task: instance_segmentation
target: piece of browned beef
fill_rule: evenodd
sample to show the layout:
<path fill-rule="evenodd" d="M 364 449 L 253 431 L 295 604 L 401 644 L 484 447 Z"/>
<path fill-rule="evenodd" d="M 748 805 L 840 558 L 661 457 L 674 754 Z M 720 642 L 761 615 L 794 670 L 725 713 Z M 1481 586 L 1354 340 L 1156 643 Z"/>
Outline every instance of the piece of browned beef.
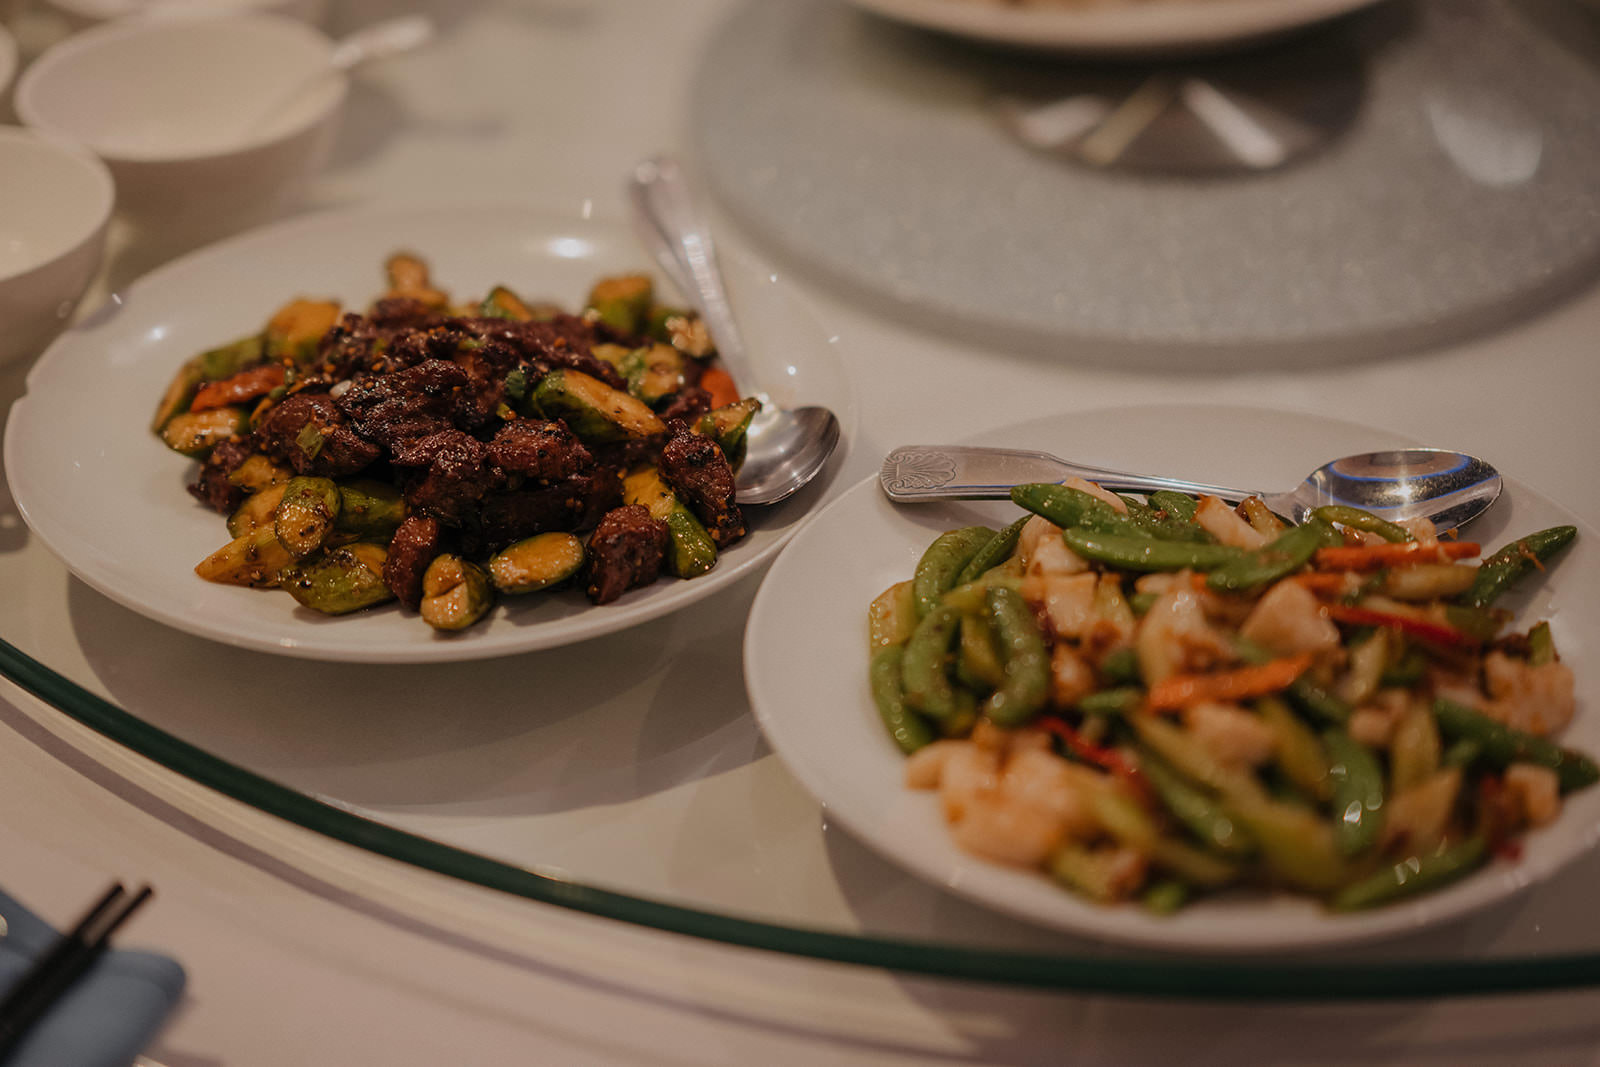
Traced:
<path fill-rule="evenodd" d="M 296 473 L 330 477 L 341 477 L 359 472 L 379 457 L 380 448 L 354 430 L 334 399 L 325 393 L 300 392 L 287 397 L 267 412 L 254 434 L 261 451 L 292 468 Z"/>
<path fill-rule="evenodd" d="M 413 514 L 406 517 L 400 524 L 391 540 L 383 567 L 382 579 L 401 603 L 414 610 L 420 605 L 423 579 L 427 566 L 440 553 L 444 531 L 438 520 L 433 517 Z"/>
<path fill-rule="evenodd" d="M 480 501 L 476 515 L 465 524 L 461 534 L 464 550 L 475 555 L 492 552 L 524 538 L 543 532 L 584 530 L 594 526 L 607 512 L 621 503 L 621 483 L 614 469 L 597 468 L 548 485 L 491 492 Z"/>
<path fill-rule="evenodd" d="M 600 521 L 589 541 L 587 594 L 594 603 L 603 604 L 615 600 L 629 589 L 648 584 L 657 578 L 670 543 L 670 535 L 666 523 L 655 519 L 643 505 L 625 505 L 608 512 Z"/>
<path fill-rule="evenodd" d="M 556 481 L 580 474 L 593 466 L 593 457 L 564 422 L 556 420 L 516 419 L 502 425 L 488 445 L 490 459 L 504 471 L 547 481 Z"/>
<path fill-rule="evenodd" d="M 187 488 L 190 493 L 207 506 L 223 514 L 231 514 L 243 501 L 248 494 L 246 490 L 229 482 L 228 477 L 243 461 L 255 452 L 255 447 L 245 439 L 230 439 L 215 446 L 202 464 L 195 482 Z"/>
<path fill-rule="evenodd" d="M 657 413 L 662 420 L 681 419 L 691 421 L 712 409 L 712 398 L 708 391 L 696 385 L 686 385 L 669 397 L 666 403 Z"/>
<path fill-rule="evenodd" d="M 489 491 L 500 483 L 502 477 L 490 461 L 485 444 L 463 431 L 451 428 L 438 431 L 393 456 L 395 466 L 415 468 L 415 473 L 406 480 L 404 494 L 409 511 L 432 516 L 449 526 L 460 526 Z"/>
<path fill-rule="evenodd" d="M 745 534 L 744 520 L 735 499 L 734 472 L 720 448 L 711 438 L 693 432 L 683 420 L 675 420 L 668 425 L 672 433 L 660 454 L 659 467 L 662 477 L 706 527 L 719 548 L 732 544 Z"/>
<path fill-rule="evenodd" d="M 466 372 L 452 361 L 431 359 L 415 366 L 385 374 L 362 375 L 338 399 L 339 408 L 347 416 L 356 432 L 395 454 L 402 453 L 430 435 L 453 428 L 450 416 L 455 404 L 456 392 L 469 381 Z"/>

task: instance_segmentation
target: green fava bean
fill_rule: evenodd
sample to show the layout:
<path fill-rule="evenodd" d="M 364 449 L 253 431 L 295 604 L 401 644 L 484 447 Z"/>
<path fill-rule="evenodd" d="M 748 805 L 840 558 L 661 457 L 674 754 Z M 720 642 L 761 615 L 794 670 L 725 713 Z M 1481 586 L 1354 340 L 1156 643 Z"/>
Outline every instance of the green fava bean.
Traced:
<path fill-rule="evenodd" d="M 1313 519 L 1300 526 L 1291 528 L 1257 551 L 1248 553 L 1218 567 L 1210 573 L 1206 582 L 1210 588 L 1223 591 L 1244 591 L 1274 582 L 1303 567 L 1311 558 L 1317 548 L 1327 544 L 1330 537 L 1338 537 L 1332 527 L 1319 519 Z"/>
<path fill-rule="evenodd" d="M 1487 607 L 1520 579 L 1536 569 L 1556 552 L 1576 538 L 1576 526 L 1567 525 L 1554 527 L 1531 534 L 1507 545 L 1482 561 L 1473 585 L 1459 599 L 1459 604 L 1476 608 Z"/>
<path fill-rule="evenodd" d="M 908 755 L 930 743 L 934 738 L 926 723 L 906 705 L 902 680 L 904 648 L 896 645 L 880 649 L 870 660 L 869 676 L 872 695 L 881 719 L 898 747 Z"/>
<path fill-rule="evenodd" d="M 1006 586 L 990 589 L 986 598 L 990 622 L 1003 656 L 1005 680 L 986 702 L 983 710 L 996 725 L 1009 727 L 1023 724 L 1038 714 L 1048 700 L 1050 683 L 1049 654 L 1032 608 L 1020 594 Z"/>
<path fill-rule="evenodd" d="M 1382 827 L 1385 803 L 1382 768 L 1373 754 L 1343 731 L 1335 729 L 1324 732 L 1323 743 L 1330 759 L 1329 776 L 1333 783 L 1333 802 L 1335 817 L 1335 840 L 1344 856 L 1352 856 L 1367 851 L 1376 843 Z"/>
<path fill-rule="evenodd" d="M 972 526 L 946 532 L 935 539 L 920 559 L 913 577 L 913 594 L 919 618 L 927 616 L 938 604 L 941 596 L 956 585 L 956 580 L 968 563 L 995 535 L 995 531 L 985 526 Z"/>
<path fill-rule="evenodd" d="M 1243 554 L 1241 550 L 1227 545 L 1165 541 L 1144 537 L 1098 533 L 1068 528 L 1063 533 L 1063 540 L 1078 556 L 1130 570 L 1154 572 L 1190 569 L 1208 571 L 1237 559 Z"/>
<path fill-rule="evenodd" d="M 998 532 L 977 551 L 959 573 L 952 585 L 959 586 L 975 580 L 989 570 L 1007 560 L 1014 553 L 1022 528 L 1031 516 L 1023 516 Z"/>
<path fill-rule="evenodd" d="M 954 686 L 950 678 L 951 648 L 960 624 L 961 613 L 950 605 L 939 605 L 923 618 L 906 643 L 902 666 L 905 702 L 936 720 L 947 720 L 968 711 L 975 702 L 971 694 Z"/>
<path fill-rule="evenodd" d="M 1483 838 L 1473 837 L 1431 855 L 1411 857 L 1362 880 L 1352 883 L 1334 896 L 1330 903 L 1335 911 L 1361 910 L 1435 889 L 1472 871 L 1483 863 L 1488 853 Z"/>

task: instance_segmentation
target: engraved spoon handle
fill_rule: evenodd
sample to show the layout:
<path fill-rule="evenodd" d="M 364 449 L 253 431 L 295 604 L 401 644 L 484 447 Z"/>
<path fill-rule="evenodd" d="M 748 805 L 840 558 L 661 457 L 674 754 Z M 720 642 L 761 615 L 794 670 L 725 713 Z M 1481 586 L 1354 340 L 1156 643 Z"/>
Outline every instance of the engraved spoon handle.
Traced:
<path fill-rule="evenodd" d="M 1213 495 L 1235 502 L 1260 493 L 1169 478 L 1132 474 L 1072 463 L 1043 452 L 997 448 L 935 445 L 917 445 L 897 447 L 887 455 L 880 470 L 880 484 L 888 496 L 898 504 L 953 499 L 1008 499 L 1011 486 L 1031 482 L 1057 482 L 1076 475 L 1111 490 L 1145 493 L 1161 490 Z"/>

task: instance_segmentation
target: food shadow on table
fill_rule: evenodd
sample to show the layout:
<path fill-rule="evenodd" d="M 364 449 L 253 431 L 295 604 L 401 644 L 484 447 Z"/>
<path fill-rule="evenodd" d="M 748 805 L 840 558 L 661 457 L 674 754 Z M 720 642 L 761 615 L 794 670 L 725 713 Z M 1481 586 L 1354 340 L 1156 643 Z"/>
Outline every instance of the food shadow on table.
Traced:
<path fill-rule="evenodd" d="M 840 298 L 938 335 L 1035 356 L 1149 372 L 1306 366 L 1395 356 L 1506 328 L 1584 291 L 1600 272 L 1600 236 L 1590 179 L 1600 140 L 1588 116 L 1600 95 L 1598 71 L 1512 7 L 1492 0 L 1413 0 L 1381 5 L 1270 47 L 1189 67 L 1140 67 L 1033 56 L 903 28 L 841 4 L 758 3 L 738 7 L 712 38 L 690 101 L 699 159 L 719 205 L 769 253 Z M 1220 85 L 1255 130 L 1297 129 L 1312 142 L 1273 167 L 1175 176 L 1167 163 L 1194 155 L 1193 131 L 1127 154 L 1143 168 L 1091 167 L 1076 157 L 1077 140 L 1058 152 L 1024 145 L 994 106 L 1008 95 L 1118 107 L 1152 81 Z"/>
<path fill-rule="evenodd" d="M 754 582 L 748 580 L 723 596 L 612 636 L 544 652 L 465 663 L 372 666 L 286 658 L 230 647 L 161 627 L 69 578 L 68 607 L 83 656 L 114 702 L 143 720 L 211 753 L 295 789 L 375 813 L 421 811 L 468 819 L 491 815 L 538 815 L 633 802 L 700 777 L 731 770 L 759 757 L 765 748 L 747 714 L 737 659 L 723 650 L 737 648 Z"/>

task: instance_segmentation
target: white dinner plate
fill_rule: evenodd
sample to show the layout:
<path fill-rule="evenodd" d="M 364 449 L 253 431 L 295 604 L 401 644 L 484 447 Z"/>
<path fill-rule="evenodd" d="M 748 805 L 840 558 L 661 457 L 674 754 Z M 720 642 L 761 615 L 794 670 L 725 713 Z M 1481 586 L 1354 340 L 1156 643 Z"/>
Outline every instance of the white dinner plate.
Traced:
<path fill-rule="evenodd" d="M 963 36 L 1033 48 L 1088 53 L 1122 54 L 1165 53 L 1205 50 L 1262 38 L 1319 22 L 1371 5 L 1379 0 L 1070 0 L 1017 3 L 1004 0 L 853 0 L 858 6 L 902 22 Z"/>
<path fill-rule="evenodd" d="M 1172 917 L 1157 917 L 1135 905 L 1101 907 L 1054 884 L 1045 875 L 991 864 L 961 851 L 951 842 L 933 792 L 910 791 L 902 785 L 904 760 L 878 719 L 868 691 L 866 609 L 872 597 L 911 575 L 924 548 L 941 531 L 981 521 L 996 527 L 1021 513 L 1006 501 L 893 506 L 873 478 L 849 489 L 813 520 L 777 559 L 757 595 L 746 632 L 745 671 L 753 709 L 776 754 L 836 821 L 869 845 L 922 878 L 1005 912 L 1085 935 L 1167 949 L 1215 952 L 1257 952 L 1348 943 L 1418 930 L 1495 902 L 1555 871 L 1594 843 L 1600 830 L 1600 785 L 1568 796 L 1558 821 L 1527 836 L 1519 861 L 1497 860 L 1457 884 L 1403 903 L 1362 913 L 1334 915 L 1307 899 L 1243 890 L 1198 901 Z M 1046 450 L 1093 465 L 1251 487 L 1289 487 L 1325 460 L 1369 449 L 1417 444 L 1401 436 L 1309 415 L 1244 408 L 1137 407 L 1060 415 L 995 431 L 970 442 Z M 1594 531 L 1580 527 L 1579 539 L 1552 568 L 1550 577 L 1504 600 L 1528 618 L 1550 618 L 1557 648 L 1578 674 L 1579 711 L 1562 742 L 1600 755 L 1600 609 L 1592 594 L 1600 585 L 1600 552 Z M 1559 506 L 1510 480 L 1499 502 L 1465 532 L 1491 549 L 1515 536 L 1578 520 Z"/>
<path fill-rule="evenodd" d="M 747 510 L 748 536 L 724 551 L 710 573 L 692 580 L 664 579 L 597 607 L 576 590 L 503 599 L 488 619 L 459 634 L 442 635 L 396 604 L 336 619 L 302 609 L 285 593 L 207 583 L 193 574 L 194 564 L 228 541 L 223 517 L 196 503 L 184 490 L 197 468 L 152 436 L 147 424 L 166 383 L 189 355 L 259 329 L 277 305 L 297 295 L 337 297 L 348 307 L 363 307 L 383 289 L 383 260 L 399 248 L 415 250 L 431 263 L 436 284 L 459 296 L 480 295 L 499 282 L 528 297 L 579 307 L 592 281 L 605 273 L 647 269 L 652 261 L 622 224 L 518 208 L 482 208 L 342 212 L 296 219 L 214 245 L 154 271 L 53 343 L 30 372 L 26 392 L 11 411 L 5 442 L 6 475 L 19 510 L 36 535 L 82 580 L 113 599 L 162 623 L 232 645 L 308 658 L 365 662 L 427 662 L 481 658 L 553 647 L 623 629 L 674 611 L 720 590 L 767 562 L 803 522 L 824 488 L 817 484 L 778 506 Z M 777 401 L 826 404 L 840 416 L 845 443 L 853 433 L 854 396 L 833 342 L 779 276 L 733 255 L 724 263 L 732 300 L 763 383 Z"/>

